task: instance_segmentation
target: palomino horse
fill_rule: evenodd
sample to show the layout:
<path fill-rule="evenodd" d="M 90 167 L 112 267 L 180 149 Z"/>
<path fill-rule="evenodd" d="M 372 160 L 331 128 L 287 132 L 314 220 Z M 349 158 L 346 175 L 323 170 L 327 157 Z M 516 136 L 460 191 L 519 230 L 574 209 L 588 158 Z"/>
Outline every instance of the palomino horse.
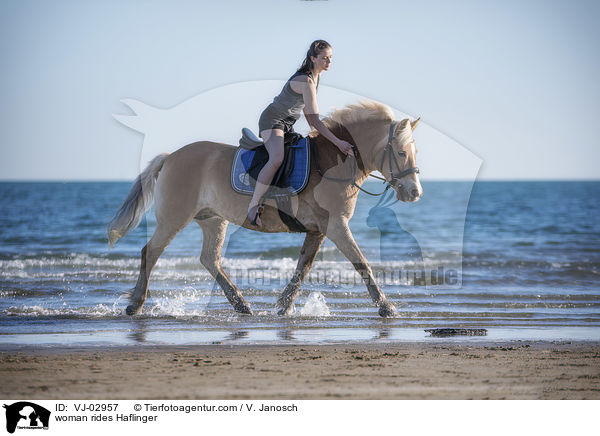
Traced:
<path fill-rule="evenodd" d="M 306 235 L 294 275 L 279 298 L 277 304 L 279 315 L 290 314 L 293 310 L 293 303 L 302 282 L 308 272 L 325 237 L 329 238 L 353 265 L 364 280 L 371 298 L 378 307 L 381 317 L 395 316 L 397 312 L 375 281 L 371 268 L 352 236 L 348 223 L 353 215 L 360 186 L 371 172 L 378 170 L 396 193 L 397 200 L 415 202 L 423 194 L 416 165 L 416 150 L 412 133 L 418 122 L 405 119 L 395 122 L 391 108 L 377 102 L 362 102 L 334 111 L 324 122 L 336 136 L 353 144 L 356 158 L 344 156 L 334 145 L 315 131 L 310 133 L 313 149 L 309 184 L 294 200 L 297 220 L 306 228 Z M 263 227 L 255 228 L 247 220 L 248 197 L 237 193 L 230 186 L 230 167 L 237 147 L 225 144 L 205 141 L 190 144 L 170 154 L 162 154 L 154 158 L 136 180 L 127 198 L 109 225 L 108 235 L 111 246 L 126 233 L 137 226 L 154 199 L 157 226 L 150 240 L 141 252 L 141 268 L 135 289 L 130 295 L 126 313 L 132 315 L 140 312 L 146 298 L 150 274 L 159 257 L 175 235 L 194 219 L 203 230 L 203 243 L 200 261 L 222 288 L 227 298 L 237 312 L 250 314 L 251 310 L 240 291 L 221 268 L 221 251 L 229 222 L 254 230 L 265 232 L 291 232 L 274 207 L 266 204 L 262 217 Z"/>

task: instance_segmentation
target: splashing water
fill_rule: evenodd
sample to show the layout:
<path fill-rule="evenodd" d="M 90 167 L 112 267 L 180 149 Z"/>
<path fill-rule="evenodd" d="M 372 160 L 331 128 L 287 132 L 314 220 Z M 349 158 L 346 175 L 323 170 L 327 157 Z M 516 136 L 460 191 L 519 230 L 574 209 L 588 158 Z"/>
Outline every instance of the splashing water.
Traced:
<path fill-rule="evenodd" d="M 330 312 L 325 300 L 324 296 L 319 292 L 312 292 L 309 296 L 303 308 L 301 309 L 300 314 L 304 316 L 329 316 Z"/>

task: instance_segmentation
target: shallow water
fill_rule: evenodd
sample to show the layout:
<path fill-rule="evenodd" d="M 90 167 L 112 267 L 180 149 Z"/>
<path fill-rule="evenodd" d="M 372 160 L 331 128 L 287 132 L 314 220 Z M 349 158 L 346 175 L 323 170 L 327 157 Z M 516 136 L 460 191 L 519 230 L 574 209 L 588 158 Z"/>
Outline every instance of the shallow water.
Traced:
<path fill-rule="evenodd" d="M 106 225 L 127 194 L 130 183 L 0 183 L 0 344 L 107 344 L 150 343 L 181 344 L 223 342 L 314 343 L 342 341 L 389 341 L 420 340 L 429 336 L 423 329 L 435 327 L 467 327 L 488 328 L 488 337 L 467 340 L 560 339 L 600 339 L 600 182 L 478 182 L 474 186 L 461 182 L 423 182 L 425 196 L 417 203 L 374 208 L 377 200 L 361 193 L 351 226 L 355 239 L 369 260 L 383 290 L 399 309 L 398 319 L 380 319 L 359 276 L 331 243 L 326 242 L 299 294 L 294 315 L 279 318 L 274 312 L 275 300 L 291 276 L 303 239 L 302 235 L 285 234 L 269 235 L 230 226 L 224 251 L 224 267 L 254 309 L 254 316 L 237 315 L 198 260 L 203 234 L 193 222 L 180 233 L 164 253 L 152 275 L 149 296 L 141 316 L 130 318 L 123 314 L 127 292 L 134 286 L 139 266 L 139 252 L 155 225 L 151 212 L 137 229 L 108 251 L 105 233 Z M 367 181 L 367 187 L 376 192 L 382 185 Z"/>

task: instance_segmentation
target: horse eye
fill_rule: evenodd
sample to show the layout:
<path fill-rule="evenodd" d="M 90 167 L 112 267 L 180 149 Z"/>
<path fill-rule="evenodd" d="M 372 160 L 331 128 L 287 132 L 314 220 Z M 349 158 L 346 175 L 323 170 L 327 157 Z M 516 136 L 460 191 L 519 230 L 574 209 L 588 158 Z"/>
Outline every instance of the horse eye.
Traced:
<path fill-rule="evenodd" d="M 406 157 L 407 153 L 406 152 L 401 150 L 402 151 L 398 151 L 398 154 L 402 157 Z"/>

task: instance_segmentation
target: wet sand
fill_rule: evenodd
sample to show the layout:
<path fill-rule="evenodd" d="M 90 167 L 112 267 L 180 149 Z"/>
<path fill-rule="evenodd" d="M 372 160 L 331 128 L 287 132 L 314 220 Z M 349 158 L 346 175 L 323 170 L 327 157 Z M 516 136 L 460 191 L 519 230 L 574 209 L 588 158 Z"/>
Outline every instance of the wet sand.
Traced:
<path fill-rule="evenodd" d="M 498 343 L 419 343 L 323 345 L 149 346 L 34 349 L 3 346 L 0 350 L 0 394 L 1 398 L 58 399 L 404 399 L 600 399 L 600 342 L 521 342 Z"/>

